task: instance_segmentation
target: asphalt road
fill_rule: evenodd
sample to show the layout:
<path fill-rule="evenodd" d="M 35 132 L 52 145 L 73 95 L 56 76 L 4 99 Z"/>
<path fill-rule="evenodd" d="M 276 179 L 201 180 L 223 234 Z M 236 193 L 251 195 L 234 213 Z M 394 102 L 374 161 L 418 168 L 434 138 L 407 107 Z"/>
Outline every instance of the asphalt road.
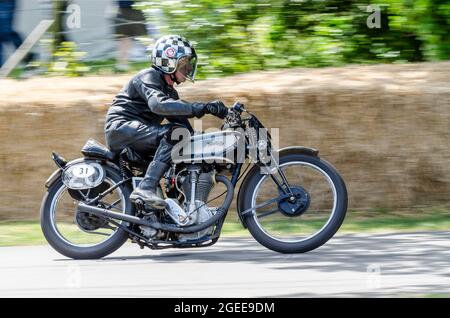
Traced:
<path fill-rule="evenodd" d="M 100 260 L 74 261 L 61 256 L 48 246 L 10 247 L 0 247 L 0 297 L 209 297 L 314 297 L 335 296 L 378 297 L 388 296 L 401 297 L 437 295 L 443 294 L 450 298 L 450 232 L 362 235 L 338 235 L 322 247 L 306 254 L 282 255 L 266 249 L 250 238 L 222 238 L 215 246 L 199 249 L 153 251 L 148 249 L 140 250 L 135 244 L 127 244 L 110 256 Z"/>

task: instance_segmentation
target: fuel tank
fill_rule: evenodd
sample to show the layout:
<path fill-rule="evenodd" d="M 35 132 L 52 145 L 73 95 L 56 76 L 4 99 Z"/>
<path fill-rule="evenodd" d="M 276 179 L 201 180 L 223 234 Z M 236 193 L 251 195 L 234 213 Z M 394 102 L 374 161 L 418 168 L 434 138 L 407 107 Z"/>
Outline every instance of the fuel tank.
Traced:
<path fill-rule="evenodd" d="M 174 146 L 172 153 L 172 158 L 174 163 L 198 163 L 202 162 L 211 163 L 228 163 L 235 164 L 239 160 L 245 157 L 245 136 L 242 132 L 230 129 L 221 131 L 202 134 L 198 134 L 191 136 L 189 140 L 180 142 Z"/>

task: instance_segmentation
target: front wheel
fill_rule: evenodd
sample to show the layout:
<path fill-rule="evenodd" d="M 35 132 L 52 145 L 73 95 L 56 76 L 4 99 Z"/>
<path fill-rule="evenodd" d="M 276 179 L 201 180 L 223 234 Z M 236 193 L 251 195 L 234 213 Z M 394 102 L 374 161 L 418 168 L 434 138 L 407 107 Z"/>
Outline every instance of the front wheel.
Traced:
<path fill-rule="evenodd" d="M 291 154 L 279 157 L 279 167 L 283 172 L 296 200 L 290 201 L 286 199 L 277 201 L 272 199 L 284 194 L 274 179 L 282 180 L 279 174 L 272 175 L 268 174 L 254 173 L 246 186 L 243 209 L 246 210 L 261 205 L 265 205 L 253 211 L 245 216 L 245 222 L 252 236 L 262 245 L 272 250 L 283 253 L 303 253 L 314 249 L 324 244 L 336 233 L 344 220 L 347 209 L 347 191 L 342 178 L 333 166 L 321 158 L 302 154 Z M 267 205 L 263 204 L 271 201 L 275 201 Z"/>
<path fill-rule="evenodd" d="M 104 166 L 106 174 L 104 182 L 95 188 L 84 190 L 76 190 L 68 189 L 63 183 L 60 176 L 50 187 L 43 200 L 41 208 L 41 228 L 46 239 L 55 250 L 68 257 L 75 259 L 97 259 L 112 253 L 125 243 L 128 237 L 127 233 L 123 230 L 98 217 L 84 213 L 77 213 L 77 206 L 79 202 L 85 202 L 114 185 L 122 180 L 120 173 L 108 166 Z M 129 198 L 131 191 L 129 185 L 123 184 L 99 201 L 99 206 L 120 213 L 132 214 L 132 207 Z"/>

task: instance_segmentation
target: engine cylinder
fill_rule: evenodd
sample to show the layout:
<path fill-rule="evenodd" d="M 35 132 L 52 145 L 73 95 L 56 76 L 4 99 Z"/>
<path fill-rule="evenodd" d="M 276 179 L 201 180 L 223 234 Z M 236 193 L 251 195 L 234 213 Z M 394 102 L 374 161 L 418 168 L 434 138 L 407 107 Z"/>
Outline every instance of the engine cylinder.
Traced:
<path fill-rule="evenodd" d="M 201 173 L 198 178 L 198 181 L 196 185 L 196 190 L 195 199 L 204 202 L 206 202 L 209 195 L 214 185 L 214 172 L 210 172 L 206 173 Z M 189 196 L 191 192 L 191 184 L 189 178 L 185 178 L 182 184 L 182 188 L 183 192 L 187 195 L 187 200 L 191 200 Z"/>

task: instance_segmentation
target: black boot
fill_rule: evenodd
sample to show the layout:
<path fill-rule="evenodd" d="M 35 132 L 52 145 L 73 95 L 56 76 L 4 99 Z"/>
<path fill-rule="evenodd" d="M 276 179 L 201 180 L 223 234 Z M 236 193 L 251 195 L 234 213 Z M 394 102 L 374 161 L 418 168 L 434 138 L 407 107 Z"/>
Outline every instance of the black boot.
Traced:
<path fill-rule="evenodd" d="M 170 166 L 164 162 L 158 161 L 152 161 L 149 166 L 147 170 L 146 174 L 144 178 L 140 183 L 138 187 L 131 193 L 130 198 L 134 203 L 137 199 L 141 199 L 147 205 L 152 208 L 160 210 L 166 208 L 166 203 L 163 198 L 159 197 L 157 194 L 157 187 L 161 178 Z"/>

